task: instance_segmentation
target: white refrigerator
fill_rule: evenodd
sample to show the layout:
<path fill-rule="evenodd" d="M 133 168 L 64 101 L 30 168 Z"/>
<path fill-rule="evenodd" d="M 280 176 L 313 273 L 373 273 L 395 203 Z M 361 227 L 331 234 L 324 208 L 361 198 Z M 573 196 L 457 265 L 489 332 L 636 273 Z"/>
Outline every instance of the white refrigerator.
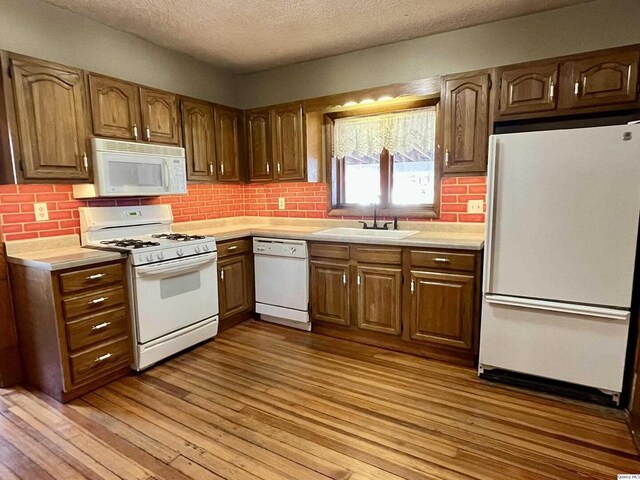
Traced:
<path fill-rule="evenodd" d="M 479 362 L 479 374 L 495 368 L 600 389 L 618 403 L 622 386 L 629 327 L 640 210 L 640 124 L 494 135 L 490 139 L 487 217 Z"/>

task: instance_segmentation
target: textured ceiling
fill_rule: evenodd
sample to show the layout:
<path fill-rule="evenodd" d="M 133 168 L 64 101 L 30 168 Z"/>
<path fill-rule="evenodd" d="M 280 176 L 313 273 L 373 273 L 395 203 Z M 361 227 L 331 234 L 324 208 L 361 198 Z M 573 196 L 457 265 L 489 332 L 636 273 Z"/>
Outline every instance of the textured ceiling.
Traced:
<path fill-rule="evenodd" d="M 590 0 L 133 0 L 45 0 L 49 3 L 60 6 L 114 28 L 131 33 L 158 45 L 179 51 L 236 73 L 247 73 L 334 55 L 508 18 L 585 2 Z"/>

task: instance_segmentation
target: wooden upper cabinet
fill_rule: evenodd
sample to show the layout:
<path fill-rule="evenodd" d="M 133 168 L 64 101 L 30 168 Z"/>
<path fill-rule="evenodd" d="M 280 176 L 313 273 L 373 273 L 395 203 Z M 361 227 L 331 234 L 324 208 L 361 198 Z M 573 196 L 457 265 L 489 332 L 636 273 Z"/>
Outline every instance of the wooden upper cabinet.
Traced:
<path fill-rule="evenodd" d="M 216 156 L 218 164 L 217 177 L 218 181 L 239 181 L 241 178 L 241 147 L 243 139 L 243 111 L 227 107 L 219 106 L 215 106 L 214 111 L 215 134 Z"/>
<path fill-rule="evenodd" d="M 143 129 L 142 134 L 143 139 L 148 142 L 178 145 L 180 141 L 178 125 L 178 100 L 175 94 L 147 88 L 140 87 L 141 116 Z"/>
<path fill-rule="evenodd" d="M 249 180 L 252 182 L 268 181 L 274 178 L 272 159 L 271 132 L 271 122 L 269 109 L 259 109 L 245 112 L 247 151 L 247 157 L 249 168 Z"/>
<path fill-rule="evenodd" d="M 304 121 L 301 103 L 293 103 L 272 107 L 271 112 L 271 126 L 273 130 L 272 138 L 273 152 L 273 158 L 276 165 L 276 178 L 280 180 L 305 180 Z"/>
<path fill-rule="evenodd" d="M 194 181 L 210 181 L 216 179 L 215 164 L 214 110 L 212 105 L 206 102 L 188 99 L 183 99 L 181 104 L 183 139 L 187 164 L 187 179 Z"/>
<path fill-rule="evenodd" d="M 12 54 L 9 58 L 15 106 L 15 119 L 17 127 L 22 174 L 24 180 L 86 180 L 90 179 L 85 89 L 83 71 L 73 68 Z"/>
<path fill-rule="evenodd" d="M 357 312 L 357 324 L 359 328 L 376 332 L 400 335 L 402 324 L 401 308 L 402 290 L 402 269 L 398 267 L 375 267 L 358 265 L 357 270 L 356 286 L 357 292 L 356 296 L 357 300 L 356 308 Z"/>
<path fill-rule="evenodd" d="M 126 140 L 137 140 L 141 131 L 140 126 L 140 103 L 137 85 L 116 79 L 95 74 L 89 74 L 90 101 L 93 125 L 93 133 L 97 136 L 116 138 Z"/>
<path fill-rule="evenodd" d="M 596 54 L 580 59 L 565 61 L 561 67 L 560 108 L 567 108 L 567 109 L 610 105 L 637 101 L 638 93 L 638 72 L 640 51 L 636 49 L 604 54 Z"/>
<path fill-rule="evenodd" d="M 548 111 L 556 109 L 556 104 L 559 66 L 557 62 L 543 63 L 527 66 L 504 67 L 498 70 L 497 75 L 499 85 L 498 116 Z"/>
<path fill-rule="evenodd" d="M 442 96 L 444 103 L 443 113 L 444 119 L 443 134 L 444 166 L 443 170 L 444 174 L 465 173 L 480 173 L 485 171 L 488 151 L 489 119 L 489 112 L 488 108 L 489 100 L 490 79 L 488 71 L 468 74 L 448 76 L 443 79 Z"/>
<path fill-rule="evenodd" d="M 411 307 L 409 319 L 409 336 L 411 340 L 423 341 L 439 345 L 468 349 L 473 349 L 474 287 L 474 276 L 470 275 L 425 271 L 412 270 L 410 283 Z"/>
<path fill-rule="evenodd" d="M 311 311 L 313 319 L 345 326 L 350 325 L 349 304 L 349 264 L 345 263 L 312 260 L 310 285 L 311 295 Z"/>

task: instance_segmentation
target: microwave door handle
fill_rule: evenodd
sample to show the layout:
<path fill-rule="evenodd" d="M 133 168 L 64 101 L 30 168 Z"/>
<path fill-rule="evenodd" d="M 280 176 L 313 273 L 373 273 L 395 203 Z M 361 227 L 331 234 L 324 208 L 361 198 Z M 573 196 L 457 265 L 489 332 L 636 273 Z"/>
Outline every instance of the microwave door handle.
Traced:
<path fill-rule="evenodd" d="M 170 170 L 168 165 L 167 160 L 163 160 L 163 166 L 165 174 L 165 179 L 164 186 L 165 192 L 170 193 L 170 188 L 171 184 L 170 177 Z"/>

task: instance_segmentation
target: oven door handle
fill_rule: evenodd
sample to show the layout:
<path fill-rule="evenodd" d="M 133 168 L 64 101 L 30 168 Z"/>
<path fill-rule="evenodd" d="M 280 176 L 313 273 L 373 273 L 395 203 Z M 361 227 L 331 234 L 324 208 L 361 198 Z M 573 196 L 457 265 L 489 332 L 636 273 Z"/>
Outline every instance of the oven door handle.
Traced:
<path fill-rule="evenodd" d="M 185 271 L 193 270 L 197 267 L 213 262 L 217 260 L 217 253 L 210 253 L 212 254 L 201 255 L 192 259 L 176 262 L 171 262 L 171 264 L 157 264 L 145 266 L 135 267 L 136 274 L 144 276 L 159 275 L 169 273 L 177 273 Z"/>

